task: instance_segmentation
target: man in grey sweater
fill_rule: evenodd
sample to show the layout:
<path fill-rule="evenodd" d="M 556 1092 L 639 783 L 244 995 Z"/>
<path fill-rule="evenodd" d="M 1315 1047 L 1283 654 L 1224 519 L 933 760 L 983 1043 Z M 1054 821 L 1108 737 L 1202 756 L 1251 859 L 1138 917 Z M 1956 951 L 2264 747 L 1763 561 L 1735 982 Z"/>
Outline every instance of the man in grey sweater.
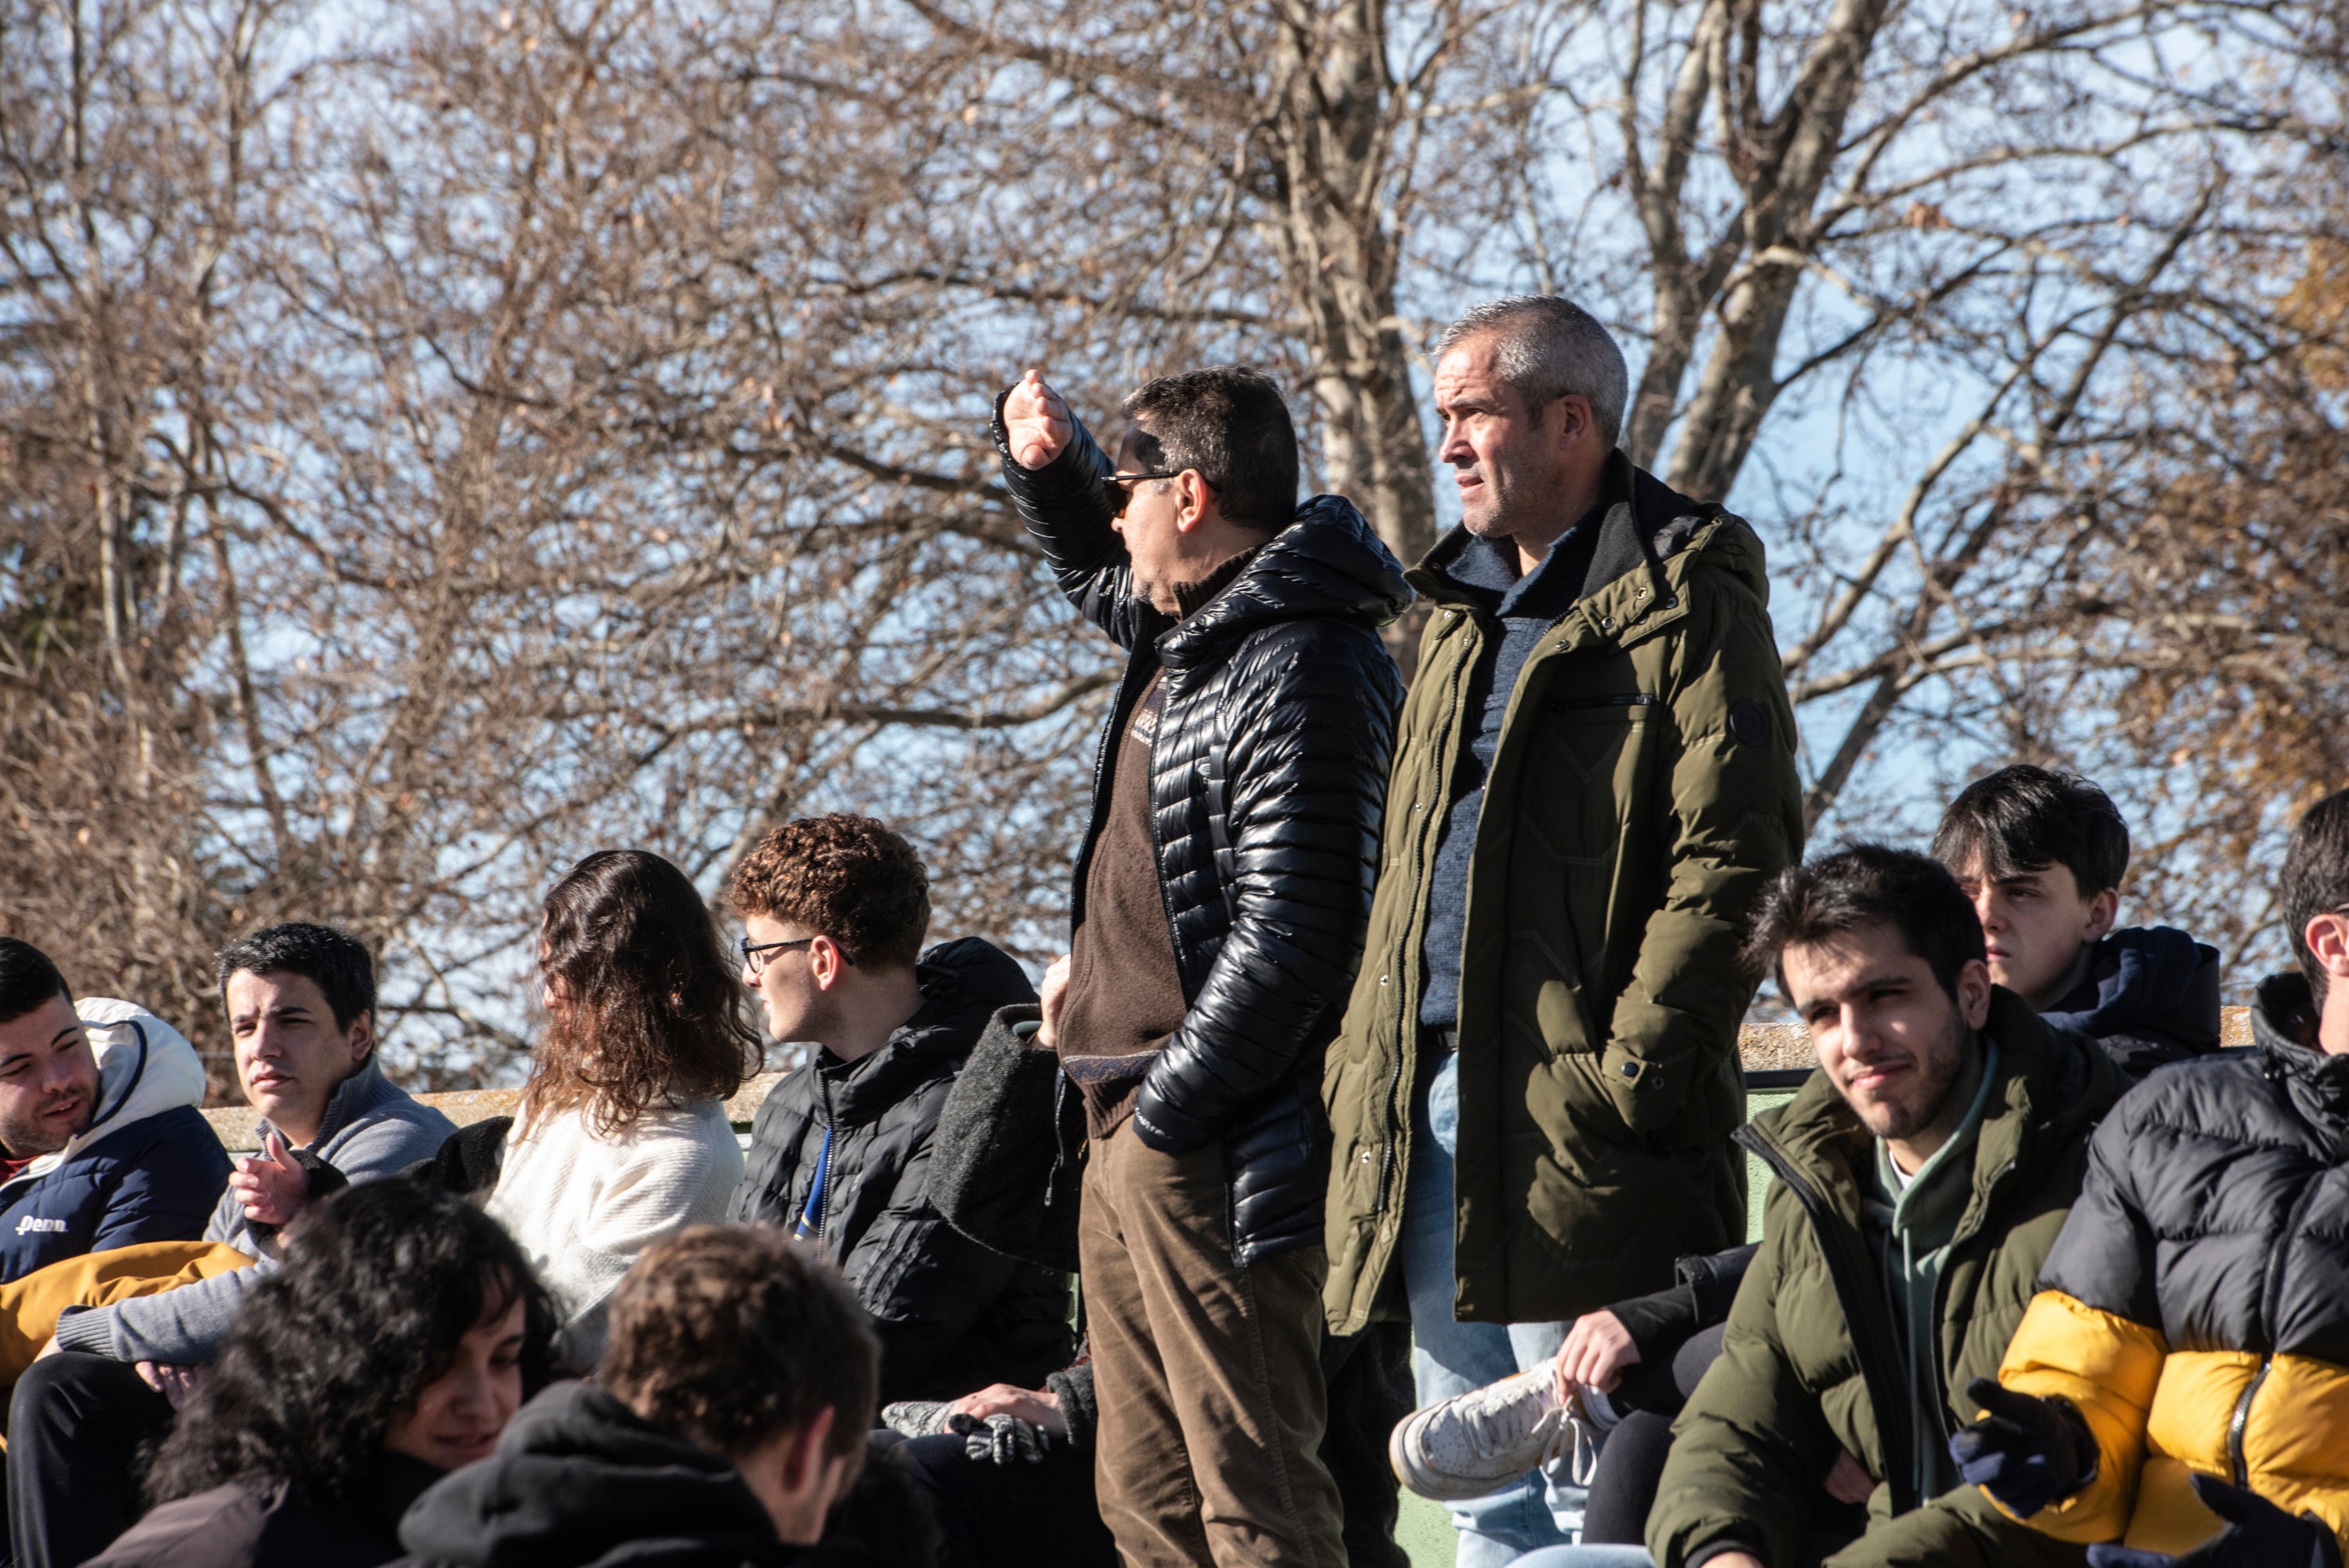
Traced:
<path fill-rule="evenodd" d="M 326 1164 L 352 1183 L 390 1175 L 432 1156 L 455 1127 L 442 1113 L 421 1105 L 383 1076 L 375 1057 L 373 967 L 365 947 L 346 934 L 320 924 L 289 923 L 263 929 L 223 950 L 218 961 L 240 1082 L 259 1118 L 254 1140 L 264 1152 L 232 1181 L 203 1235 L 256 1257 L 256 1265 L 99 1309 L 68 1308 L 57 1326 L 56 1344 L 17 1384 L 8 1419 L 7 1487 L 10 1537 L 18 1568 L 82 1563 L 137 1519 L 140 1505 L 132 1465 L 138 1447 L 165 1429 L 195 1369 L 216 1356 L 231 1332 L 245 1294 L 275 1267 L 266 1227 L 255 1228 L 245 1204 L 267 1184 L 267 1167 Z"/>

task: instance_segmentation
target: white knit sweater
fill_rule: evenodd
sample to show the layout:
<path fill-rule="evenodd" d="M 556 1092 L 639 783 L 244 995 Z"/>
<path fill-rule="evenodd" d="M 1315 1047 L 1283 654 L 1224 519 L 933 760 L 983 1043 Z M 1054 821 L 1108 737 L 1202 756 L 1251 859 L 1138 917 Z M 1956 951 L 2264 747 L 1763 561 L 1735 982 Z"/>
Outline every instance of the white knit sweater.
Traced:
<path fill-rule="evenodd" d="M 720 1102 L 704 1099 L 679 1109 L 651 1109 L 617 1135 L 601 1138 L 590 1130 L 584 1111 L 569 1111 L 536 1120 L 525 1138 L 521 1118 L 508 1134 L 498 1181 L 486 1210 L 508 1228 L 554 1297 L 564 1322 L 561 1352 L 583 1370 L 600 1358 L 605 1336 L 607 1298 L 639 1253 L 688 1224 L 720 1222 L 744 1167 L 743 1154 Z"/>

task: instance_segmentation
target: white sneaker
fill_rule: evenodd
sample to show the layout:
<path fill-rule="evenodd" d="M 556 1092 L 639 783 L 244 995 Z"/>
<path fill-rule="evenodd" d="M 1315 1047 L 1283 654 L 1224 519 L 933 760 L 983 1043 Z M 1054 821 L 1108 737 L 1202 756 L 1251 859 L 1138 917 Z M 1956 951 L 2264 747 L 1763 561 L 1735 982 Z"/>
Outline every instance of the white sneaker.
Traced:
<path fill-rule="evenodd" d="M 1462 1501 L 1490 1494 L 1531 1471 L 1570 1459 L 1575 1480 L 1584 1482 L 1597 1451 L 1590 1432 L 1571 1406 L 1560 1404 L 1556 1397 L 1553 1369 L 1547 1364 L 1413 1413 L 1394 1429 L 1390 1440 L 1390 1462 L 1400 1481 L 1416 1494 L 1438 1501 Z"/>

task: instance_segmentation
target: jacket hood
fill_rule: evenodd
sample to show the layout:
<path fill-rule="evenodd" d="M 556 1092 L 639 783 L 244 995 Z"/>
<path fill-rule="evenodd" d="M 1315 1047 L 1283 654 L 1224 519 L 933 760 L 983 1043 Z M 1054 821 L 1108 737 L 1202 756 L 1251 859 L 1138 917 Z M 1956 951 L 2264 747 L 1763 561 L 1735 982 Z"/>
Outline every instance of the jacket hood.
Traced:
<path fill-rule="evenodd" d="M 2297 971 L 2270 975 L 2256 987 L 2251 1019 L 2255 1046 L 2263 1057 L 2270 1077 L 2291 1083 L 2294 1099 L 2312 1118 L 2339 1125 L 2349 1124 L 2349 1056 L 2328 1055 L 2318 1042 L 2319 1014 L 2308 978 Z"/>
<path fill-rule="evenodd" d="M 1573 597 L 1583 599 L 1636 571 L 1646 570 L 1654 577 L 1661 596 L 1698 559 L 1736 578 L 1766 605 L 1769 587 L 1764 549 L 1749 525 L 1719 506 L 1685 496 L 1635 465 L 1619 449 L 1611 458 L 1608 484 L 1619 498 L 1603 513 L 1583 578 Z M 1410 575 L 1411 583 L 1439 601 L 1466 597 L 1453 579 L 1454 569 L 1475 541 L 1464 527 L 1456 525 L 1437 542 Z"/>
<path fill-rule="evenodd" d="M 2114 932 L 2096 945 L 2088 974 L 2075 990 L 2041 1016 L 2051 1027 L 2066 1027 L 2097 1039 L 2124 1035 L 2149 1035 L 2168 1038 L 2200 1052 L 2217 1047 L 2220 1033 L 2218 951 L 2174 927 L 2127 928 Z"/>
<path fill-rule="evenodd" d="M 516 1414 L 492 1457 L 451 1474 L 423 1495 L 401 1522 L 400 1542 L 419 1563 L 469 1568 L 560 1568 L 670 1563 L 786 1563 L 797 1554 L 779 1540 L 763 1508 L 730 1461 L 646 1422 L 613 1396 L 590 1385 L 566 1381 L 544 1391 Z"/>
<path fill-rule="evenodd" d="M 67 1163 L 89 1145 L 145 1119 L 176 1108 L 201 1106 L 205 1093 L 205 1076 L 199 1056 L 188 1039 L 149 1010 L 127 1001 L 100 997 L 78 998 L 74 1006 L 87 1031 L 99 1072 L 98 1105 L 92 1123 L 59 1150 L 36 1158 L 16 1180 L 37 1179 Z"/>
<path fill-rule="evenodd" d="M 2021 998 L 2002 987 L 1994 987 L 1984 1032 L 1999 1045 L 1996 1075 L 1978 1132 L 1971 1200 L 1961 1226 L 1977 1219 L 2000 1172 L 2012 1167 L 2028 1180 L 2040 1151 L 2059 1152 L 2085 1134 L 2127 1086 L 2118 1068 L 2089 1039 L 2073 1031 L 2050 1029 Z M 1863 1188 L 1863 1173 L 1873 1169 L 1874 1140 L 1823 1068 L 1813 1073 L 1790 1102 L 1757 1116 L 1750 1129 L 1812 1174 L 1849 1212 L 1856 1213 Z"/>
<path fill-rule="evenodd" d="M 832 1114 L 843 1124 L 854 1125 L 877 1118 L 900 1100 L 914 1084 L 969 1056 L 998 1008 L 1036 1001 L 1036 992 L 1016 960 L 982 938 L 968 937 L 933 946 L 918 958 L 915 974 L 924 999 L 920 1007 L 882 1049 L 854 1062 L 818 1067 L 828 1082 Z"/>
<path fill-rule="evenodd" d="M 1254 552 L 1231 583 L 1206 604 L 1157 639 L 1161 661 L 1174 669 L 1200 661 L 1213 647 L 1273 623 L 1305 618 L 1338 618 L 1373 627 L 1384 625 L 1407 609 L 1413 596 L 1402 566 L 1351 503 L 1335 495 L 1315 495 L 1299 507 L 1295 521 Z"/>

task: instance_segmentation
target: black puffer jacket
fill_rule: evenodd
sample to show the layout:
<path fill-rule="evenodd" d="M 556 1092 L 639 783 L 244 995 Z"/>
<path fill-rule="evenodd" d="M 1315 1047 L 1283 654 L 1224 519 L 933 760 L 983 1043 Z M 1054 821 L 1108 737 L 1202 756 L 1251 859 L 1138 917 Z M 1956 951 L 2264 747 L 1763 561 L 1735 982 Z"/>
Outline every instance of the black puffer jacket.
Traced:
<path fill-rule="evenodd" d="M 2349 1059 L 2317 1048 L 2308 981 L 2295 973 L 2263 982 L 2251 1016 L 2257 1046 L 2158 1070 L 2120 1102 L 2094 1138 L 2087 1181 L 2040 1274 L 2040 1291 L 2008 1349 L 2000 1381 L 2024 1393 L 2069 1398 L 2085 1417 L 2100 1449 L 2095 1474 L 2079 1491 L 2030 1517 L 2034 1528 L 2072 1542 L 2116 1540 L 2174 1553 L 2188 1543 L 2172 1533 L 2180 1521 L 2206 1520 L 2187 1491 L 2189 1471 L 2213 1473 L 2296 1513 L 2313 1512 L 2349 1542 L 2349 1458 L 2337 1435 L 2349 1429 Z"/>
<path fill-rule="evenodd" d="M 999 399 L 995 428 L 1009 492 L 1070 600 L 1132 655 L 1096 758 L 1092 817 L 1074 869 L 1071 923 L 1082 923 L 1084 888 L 1129 711 L 1154 672 L 1164 671 L 1164 706 L 1152 751 L 1152 830 L 1187 1014 L 1139 1091 L 1135 1132 L 1155 1150 L 1178 1154 L 1225 1139 L 1232 1186 L 1234 1256 L 1239 1265 L 1288 1247 L 1321 1242 L 1328 1139 L 1319 1090 L 1323 1061 L 1361 960 L 1378 858 L 1382 806 L 1403 685 L 1377 633 L 1411 602 L 1402 568 L 1353 507 L 1333 495 L 1311 498 L 1212 601 L 1178 624 L 1138 594 L 1102 478 L 1113 469 L 1081 422 L 1054 462 L 1031 471 L 1009 458 Z"/>
<path fill-rule="evenodd" d="M 840 1265 L 881 1336 L 881 1398 L 953 1398 L 999 1381 L 1033 1387 L 1072 1354 L 1068 1277 L 987 1250 L 947 1225 L 929 1192 L 934 1135 L 956 1077 L 997 1007 L 1033 1000 L 1034 992 L 1016 961 L 981 939 L 966 938 L 929 949 L 916 966 L 925 1003 L 883 1049 L 850 1064 L 822 1056 L 777 1084 L 758 1113 L 745 1173 L 730 1207 L 730 1218 L 792 1226 L 806 1210 L 827 1128 L 836 1130 L 820 1222 L 823 1254 Z"/>

